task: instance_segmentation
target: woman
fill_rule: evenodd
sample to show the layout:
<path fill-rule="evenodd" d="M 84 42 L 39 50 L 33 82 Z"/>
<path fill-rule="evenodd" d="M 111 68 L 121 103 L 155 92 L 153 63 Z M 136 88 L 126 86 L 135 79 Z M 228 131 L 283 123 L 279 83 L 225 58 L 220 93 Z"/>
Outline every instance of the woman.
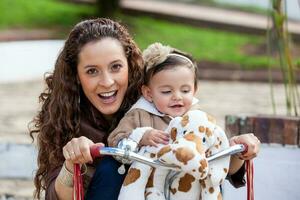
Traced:
<path fill-rule="evenodd" d="M 41 110 L 33 121 L 34 125 L 30 131 L 31 136 L 38 132 L 37 140 L 39 148 L 38 159 L 38 169 L 34 181 L 36 188 L 35 196 L 40 200 L 42 191 L 46 190 L 45 199 L 72 199 L 72 176 L 74 163 L 87 164 L 87 168 L 84 171 L 84 183 L 86 189 L 93 175 L 94 165 L 90 164 L 92 160 L 89 149 L 95 143 L 107 143 L 108 134 L 115 128 L 119 121 L 130 107 L 140 96 L 139 90 L 141 86 L 142 68 L 143 64 L 141 52 L 130 36 L 125 28 L 118 23 L 111 20 L 103 19 L 86 20 L 76 25 L 70 33 L 56 62 L 54 72 L 46 78 L 47 89 L 39 96 L 42 103 Z M 103 188 L 103 199 L 117 199 L 118 194 L 124 175 L 117 174 L 117 168 L 121 165 L 109 156 L 102 159 L 99 165 L 103 166 L 103 176 L 100 180 L 106 188 Z M 247 159 L 255 156 L 259 148 L 259 142 L 256 141 L 256 137 L 249 134 L 232 139 L 231 143 L 247 143 L 248 151 L 245 155 Z M 231 164 L 230 173 L 235 174 L 241 167 L 244 161 L 233 157 Z M 87 199 L 91 199 L 94 195 L 87 190 Z M 89 188 L 93 188 L 94 180 Z"/>

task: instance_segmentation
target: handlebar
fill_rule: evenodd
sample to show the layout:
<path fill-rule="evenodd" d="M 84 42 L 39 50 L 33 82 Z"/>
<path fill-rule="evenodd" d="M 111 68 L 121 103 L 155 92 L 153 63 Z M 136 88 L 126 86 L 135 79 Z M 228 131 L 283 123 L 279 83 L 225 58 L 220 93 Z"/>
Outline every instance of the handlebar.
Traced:
<path fill-rule="evenodd" d="M 162 167 L 177 171 L 181 170 L 179 169 L 175 165 L 167 164 L 163 163 L 158 160 L 153 160 L 153 159 L 142 156 L 136 153 L 131 151 L 127 151 L 122 149 L 110 147 L 105 147 L 100 144 L 96 144 L 98 145 L 93 145 L 90 149 L 91 155 L 93 159 L 105 155 L 119 156 L 124 158 L 127 159 L 136 161 L 144 163 L 153 167 Z M 247 151 L 247 145 L 242 144 L 238 144 L 233 146 L 232 146 L 207 158 L 208 162 L 227 156 L 234 155 L 232 154 L 242 153 Z"/>

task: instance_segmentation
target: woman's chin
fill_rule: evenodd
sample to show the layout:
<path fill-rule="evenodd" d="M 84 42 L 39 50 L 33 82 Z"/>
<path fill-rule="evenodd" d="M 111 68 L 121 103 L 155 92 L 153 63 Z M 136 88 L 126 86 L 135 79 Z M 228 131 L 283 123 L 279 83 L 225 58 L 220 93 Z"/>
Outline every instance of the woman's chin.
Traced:
<path fill-rule="evenodd" d="M 114 100 L 115 101 L 108 101 L 97 106 L 98 110 L 104 115 L 112 115 L 119 111 L 121 105 L 118 101 Z"/>

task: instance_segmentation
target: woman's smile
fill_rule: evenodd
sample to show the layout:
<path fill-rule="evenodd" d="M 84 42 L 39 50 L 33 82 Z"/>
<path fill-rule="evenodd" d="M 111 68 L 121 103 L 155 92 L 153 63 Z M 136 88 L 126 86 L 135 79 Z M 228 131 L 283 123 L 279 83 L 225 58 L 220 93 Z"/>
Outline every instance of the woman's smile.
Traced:
<path fill-rule="evenodd" d="M 99 93 L 98 96 L 100 99 L 104 104 L 108 104 L 113 103 L 116 99 L 117 94 L 117 90 L 114 91 Z"/>

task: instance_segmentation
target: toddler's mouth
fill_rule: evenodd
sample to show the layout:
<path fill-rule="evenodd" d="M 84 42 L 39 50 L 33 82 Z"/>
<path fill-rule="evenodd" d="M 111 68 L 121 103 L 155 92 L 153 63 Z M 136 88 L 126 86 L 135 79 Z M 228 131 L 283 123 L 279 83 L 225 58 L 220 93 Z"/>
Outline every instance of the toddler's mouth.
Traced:
<path fill-rule="evenodd" d="M 174 108 L 178 108 L 183 107 L 183 105 L 177 104 L 176 105 L 172 105 L 169 107 Z"/>

